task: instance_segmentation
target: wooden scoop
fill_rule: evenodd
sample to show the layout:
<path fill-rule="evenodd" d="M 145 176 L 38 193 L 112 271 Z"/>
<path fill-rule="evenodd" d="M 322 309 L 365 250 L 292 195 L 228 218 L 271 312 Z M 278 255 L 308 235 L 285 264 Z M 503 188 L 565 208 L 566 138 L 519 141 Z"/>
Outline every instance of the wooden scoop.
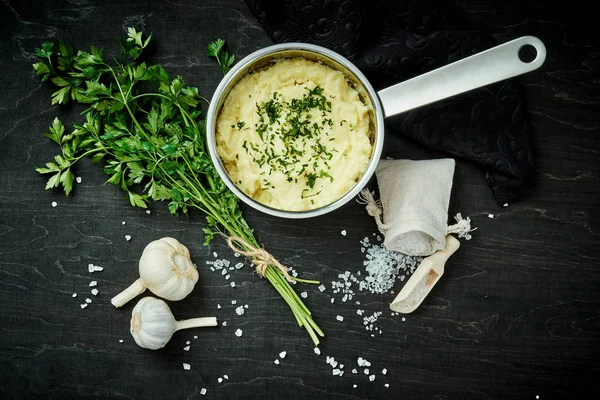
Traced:
<path fill-rule="evenodd" d="M 460 246 L 459 241 L 451 235 L 446 236 L 446 244 L 444 249 L 438 251 L 424 259 L 417 268 L 411 277 L 390 305 L 391 310 L 401 313 L 407 314 L 413 312 L 421 303 L 444 273 L 445 264 L 448 259 Z"/>

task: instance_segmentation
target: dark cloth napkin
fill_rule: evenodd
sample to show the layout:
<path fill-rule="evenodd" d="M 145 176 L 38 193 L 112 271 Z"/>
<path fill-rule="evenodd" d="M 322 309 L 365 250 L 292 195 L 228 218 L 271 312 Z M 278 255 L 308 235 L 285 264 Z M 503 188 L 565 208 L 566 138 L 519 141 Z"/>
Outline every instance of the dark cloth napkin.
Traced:
<path fill-rule="evenodd" d="M 436 0 L 245 0 L 251 10 L 275 42 L 305 42 L 320 45 L 337 52 L 351 61 L 364 73 L 376 91 L 487 49 L 498 44 L 488 35 L 470 28 L 463 16 L 450 1 Z M 525 104 L 516 81 L 511 79 L 481 88 L 386 119 L 386 125 L 391 131 L 405 136 L 433 150 L 476 163 L 486 172 L 486 178 L 499 204 L 510 202 L 520 197 L 534 177 L 534 165 L 528 134 Z"/>

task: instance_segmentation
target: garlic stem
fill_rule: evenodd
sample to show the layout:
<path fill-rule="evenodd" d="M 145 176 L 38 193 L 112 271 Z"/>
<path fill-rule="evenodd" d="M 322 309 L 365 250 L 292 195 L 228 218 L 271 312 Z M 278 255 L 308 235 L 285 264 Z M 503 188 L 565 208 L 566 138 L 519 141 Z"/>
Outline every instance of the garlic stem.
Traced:
<path fill-rule="evenodd" d="M 135 297 L 139 295 L 145 291 L 146 287 L 144 282 L 140 277 L 131 285 L 123 291 L 111 299 L 111 303 L 117 308 L 122 306 Z"/>
<path fill-rule="evenodd" d="M 193 328 L 200 327 L 208 327 L 217 326 L 217 321 L 216 317 L 201 317 L 199 318 L 194 318 L 180 321 L 176 321 L 175 326 L 176 331 L 183 329 Z"/>

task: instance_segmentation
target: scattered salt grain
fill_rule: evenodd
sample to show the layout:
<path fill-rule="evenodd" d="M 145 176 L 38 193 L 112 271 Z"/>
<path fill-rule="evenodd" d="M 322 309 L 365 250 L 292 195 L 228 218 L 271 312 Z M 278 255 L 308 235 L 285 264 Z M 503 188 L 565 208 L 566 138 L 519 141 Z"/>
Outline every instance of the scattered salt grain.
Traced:
<path fill-rule="evenodd" d="M 237 302 L 237 300 L 232 300 L 231 303 L 233 305 L 235 305 Z"/>
<path fill-rule="evenodd" d="M 375 375 L 370 375 L 369 377 L 369 381 L 371 381 L 371 382 L 375 380 Z"/>
<path fill-rule="evenodd" d="M 222 275 L 226 275 L 227 274 L 227 270 L 225 269 L 222 270 Z"/>
<path fill-rule="evenodd" d="M 317 347 L 314 348 L 314 353 L 318 355 L 322 354 L 321 353 L 320 349 Z"/>
<path fill-rule="evenodd" d="M 383 369 L 382 370 L 382 374 L 385 375 L 387 374 L 387 369 L 385 368 Z"/>
<path fill-rule="evenodd" d="M 405 322 L 406 320 L 406 318 L 404 317 L 402 317 L 402 321 Z"/>
<path fill-rule="evenodd" d="M 207 390 L 206 388 L 202 388 L 200 392 L 201 395 L 206 395 L 207 391 Z"/>
<path fill-rule="evenodd" d="M 300 294 L 302 298 L 306 298 L 308 297 L 308 293 L 305 291 L 303 292 L 300 293 Z"/>
<path fill-rule="evenodd" d="M 340 375 L 341 371 L 338 369 L 336 368 L 332 370 L 332 372 L 334 376 L 339 375 Z"/>
<path fill-rule="evenodd" d="M 235 310 L 238 316 L 239 314 L 240 316 L 244 314 L 245 312 L 244 306 L 240 306 L 235 309 Z"/>
<path fill-rule="evenodd" d="M 53 201 L 51 205 L 52 205 L 53 209 L 55 207 L 57 207 L 58 203 L 55 201 Z"/>
<path fill-rule="evenodd" d="M 336 298 L 331 298 L 331 303 L 334 303 L 335 299 Z"/>
<path fill-rule="evenodd" d="M 82 309 L 86 308 L 88 304 L 86 303 L 80 305 L 81 309 Z"/>
<path fill-rule="evenodd" d="M 190 345 L 186 346 L 182 349 L 185 351 L 189 351 L 190 350 L 190 346 L 188 346 Z"/>
<path fill-rule="evenodd" d="M 217 379 L 218 383 L 222 383 L 223 382 L 223 378 L 220 377 Z"/>
<path fill-rule="evenodd" d="M 235 265 L 235 269 L 240 269 L 242 268 L 244 264 L 240 262 Z"/>
<path fill-rule="evenodd" d="M 126 223 L 126 221 L 122 221 L 122 225 L 125 225 Z"/>
<path fill-rule="evenodd" d="M 364 374 L 367 375 L 369 375 L 369 369 L 367 368 L 364 369 Z"/>
<path fill-rule="evenodd" d="M 229 378 L 227 374 L 224 374 L 223 377 L 225 380 L 229 380 Z"/>
<path fill-rule="evenodd" d="M 347 235 L 347 231 L 346 230 L 342 230 L 341 233 L 342 236 L 346 236 Z"/>
<path fill-rule="evenodd" d="M 508 203 L 504 203 L 503 206 L 504 207 L 508 207 L 509 204 Z"/>
<path fill-rule="evenodd" d="M 89 304 L 93 302 L 92 301 L 90 298 L 86 298 L 85 301 L 85 302 Z"/>
<path fill-rule="evenodd" d="M 121 339 L 120 338 L 119 343 L 123 343 L 124 341 L 125 340 Z"/>
<path fill-rule="evenodd" d="M 97 281 L 93 280 L 95 281 L 91 281 L 89 284 L 89 287 L 93 287 L 97 286 Z"/>
<path fill-rule="evenodd" d="M 88 263 L 88 269 L 90 273 L 103 271 L 103 267 L 93 265 L 91 262 L 89 265 Z"/>
<path fill-rule="evenodd" d="M 280 364 L 280 363 L 279 359 L 275 359 L 277 360 L 274 360 L 275 365 L 276 364 Z"/>
<path fill-rule="evenodd" d="M 216 258 L 218 257 L 218 254 L 215 252 L 213 252 L 213 257 Z"/>
<path fill-rule="evenodd" d="M 389 383 L 386 383 L 384 386 L 387 388 L 389 388 Z"/>
<path fill-rule="evenodd" d="M 494 219 L 492 218 L 494 218 L 494 214 L 488 214 L 488 218 Z"/>
<path fill-rule="evenodd" d="M 236 282 L 231 282 L 230 285 L 233 289 L 236 285 L 235 284 L 235 283 Z"/>
<path fill-rule="evenodd" d="M 189 370 L 191 369 L 191 365 L 187 363 L 183 363 L 182 366 L 183 364 L 183 369 L 185 370 Z"/>
<path fill-rule="evenodd" d="M 235 334 L 237 337 L 241 337 L 243 333 L 241 329 L 238 328 L 235 332 Z"/>
<path fill-rule="evenodd" d="M 227 326 L 227 321 L 223 321 L 222 324 L 223 327 Z"/>
<path fill-rule="evenodd" d="M 147 215 L 151 214 L 151 211 L 150 210 L 146 210 L 146 214 L 149 214 Z"/>
<path fill-rule="evenodd" d="M 344 319 L 343 316 L 339 315 L 337 315 L 336 318 L 336 320 L 341 321 L 345 320 Z"/>
<path fill-rule="evenodd" d="M 230 279 L 230 275 L 228 273 L 225 277 L 225 280 L 229 280 Z"/>
<path fill-rule="evenodd" d="M 354 370 L 353 368 L 351 372 L 354 374 L 357 374 L 358 372 L 356 368 L 354 368 Z"/>
<path fill-rule="evenodd" d="M 82 182 L 82 178 L 80 177 L 76 177 L 76 181 L 77 183 L 81 183 Z"/>
<path fill-rule="evenodd" d="M 132 235 L 125 235 L 125 239 L 128 241 L 130 241 L 132 237 L 130 236 Z"/>
<path fill-rule="evenodd" d="M 246 303 L 244 306 L 245 309 L 248 309 L 248 305 Z"/>
<path fill-rule="evenodd" d="M 287 353 L 285 352 L 287 351 L 283 351 L 279 353 L 279 357 L 282 359 L 284 359 L 285 358 Z"/>
<path fill-rule="evenodd" d="M 326 288 L 322 283 L 318 288 L 320 292 L 323 292 L 327 289 Z"/>
<path fill-rule="evenodd" d="M 73 293 L 72 296 L 73 298 L 77 297 L 77 293 Z"/>
<path fill-rule="evenodd" d="M 357 388 L 357 384 L 353 384 L 353 388 Z"/>
<path fill-rule="evenodd" d="M 98 289 L 95 288 L 91 290 L 91 294 L 95 296 L 97 296 L 98 292 Z"/>
<path fill-rule="evenodd" d="M 217 309 L 221 309 L 221 305 L 219 304 L 217 304 Z"/>
<path fill-rule="evenodd" d="M 198 339 L 198 336 L 196 335 L 195 334 L 194 339 Z"/>

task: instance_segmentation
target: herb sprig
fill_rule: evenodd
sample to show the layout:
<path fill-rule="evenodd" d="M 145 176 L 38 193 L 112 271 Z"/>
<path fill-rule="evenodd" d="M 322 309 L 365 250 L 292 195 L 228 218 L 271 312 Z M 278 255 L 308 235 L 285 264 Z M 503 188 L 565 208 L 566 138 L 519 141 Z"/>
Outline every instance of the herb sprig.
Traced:
<path fill-rule="evenodd" d="M 124 191 L 132 206 L 147 208 L 152 201 L 167 201 L 170 213 L 175 215 L 197 209 L 205 213 L 207 225 L 203 230 L 207 245 L 215 235 L 226 237 L 233 235 L 240 237 L 252 246 L 259 247 L 258 241 L 242 215 L 237 199 L 220 178 L 208 154 L 205 143 L 205 128 L 201 105 L 208 102 L 195 87 L 187 86 L 180 75 L 172 79 L 161 66 L 137 62 L 139 57 L 150 42 L 150 35 L 144 39 L 142 33 L 129 27 L 127 37 L 122 40 L 120 57 L 111 65 L 104 61 L 102 49 L 91 47 L 90 51 L 76 51 L 69 45 L 62 42 L 47 42 L 35 51 L 40 60 L 32 66 L 43 82 L 50 81 L 59 88 L 52 95 L 52 104 L 66 104 L 71 101 L 84 104 L 89 108 L 82 112 L 86 120 L 73 124 L 73 129 L 68 132 L 60 120 L 56 117 L 45 136 L 60 146 L 61 152 L 43 167 L 35 168 L 39 173 L 50 176 L 45 189 L 60 187 L 68 195 L 73 191 L 74 165 L 84 157 L 91 157 L 93 161 L 104 164 L 104 171 L 109 177 L 107 181 Z M 299 325 L 303 325 L 316 345 L 323 333 L 313 320 L 310 313 L 278 268 L 270 266 L 266 269 L 265 276 L 290 307 Z M 235 59 L 224 51 L 224 41 L 220 39 L 208 45 L 206 53 L 216 58 L 222 71 L 226 73 Z M 295 278 L 299 282 L 316 283 Z"/>

